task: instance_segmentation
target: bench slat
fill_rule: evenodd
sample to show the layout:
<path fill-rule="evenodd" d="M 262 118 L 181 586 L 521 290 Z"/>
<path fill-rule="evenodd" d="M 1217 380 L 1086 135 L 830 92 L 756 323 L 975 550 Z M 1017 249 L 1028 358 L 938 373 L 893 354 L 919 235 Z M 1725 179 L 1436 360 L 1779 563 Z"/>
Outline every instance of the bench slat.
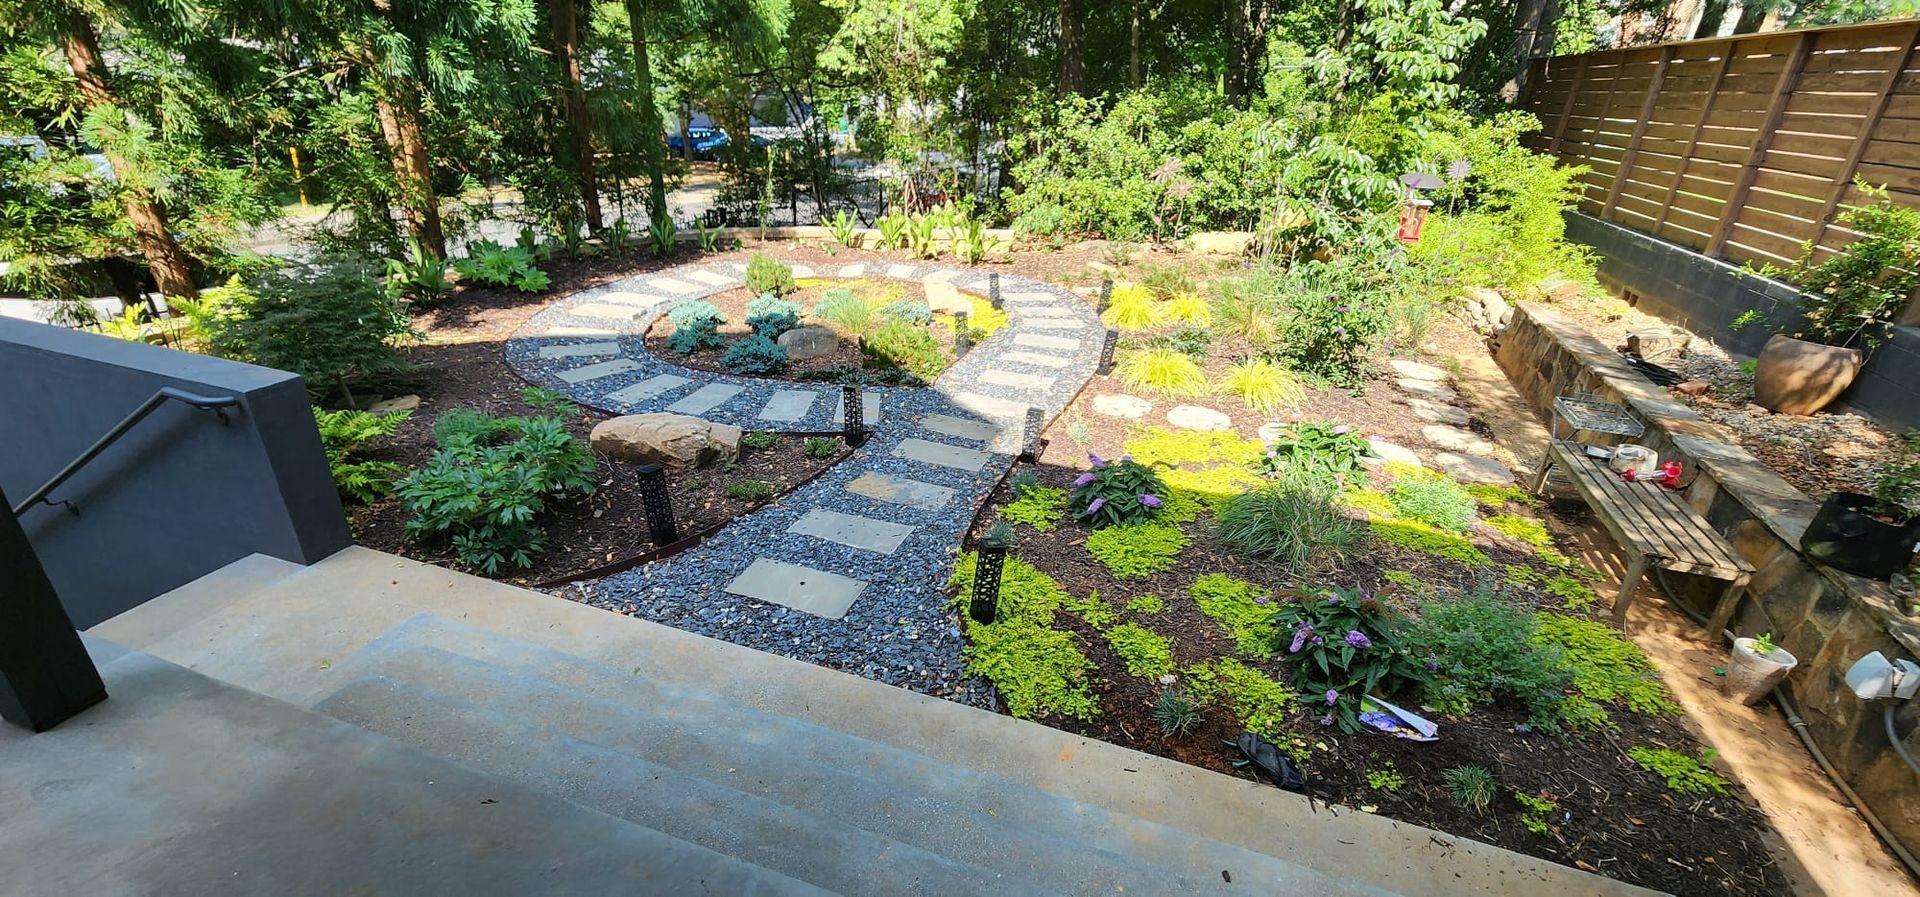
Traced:
<path fill-rule="evenodd" d="M 1584 445 L 1555 439 L 1551 454 L 1596 512 L 1616 540 L 1624 547 L 1654 559 L 1662 568 L 1740 582 L 1745 581 L 1755 569 L 1717 532 L 1675 494 L 1645 483 L 1629 483 L 1584 453 Z"/>

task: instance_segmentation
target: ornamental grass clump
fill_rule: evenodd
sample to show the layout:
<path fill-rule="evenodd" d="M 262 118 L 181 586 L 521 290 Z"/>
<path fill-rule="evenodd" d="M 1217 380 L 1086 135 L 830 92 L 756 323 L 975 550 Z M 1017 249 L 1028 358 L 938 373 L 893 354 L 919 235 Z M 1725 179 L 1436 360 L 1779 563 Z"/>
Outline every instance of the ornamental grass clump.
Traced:
<path fill-rule="evenodd" d="M 1295 472 L 1282 476 L 1256 490 L 1226 497 L 1217 510 L 1215 534 L 1246 557 L 1276 562 L 1288 572 L 1297 573 L 1348 558 L 1361 549 L 1368 538 L 1367 525 L 1344 513 L 1335 503 L 1336 487 L 1324 477 Z"/>
<path fill-rule="evenodd" d="M 1187 354 L 1171 348 L 1144 348 L 1131 351 L 1123 355 L 1117 364 L 1115 372 L 1119 379 L 1128 386 L 1171 397 L 1189 397 L 1203 395 L 1208 392 L 1209 385 L 1203 369 Z"/>
<path fill-rule="evenodd" d="M 1144 522 L 1154 518 L 1163 507 L 1167 486 L 1153 470 L 1126 457 L 1110 463 L 1095 455 L 1089 455 L 1092 467 L 1074 481 L 1070 504 L 1075 517 L 1084 519 L 1095 529 L 1111 526 Z"/>
<path fill-rule="evenodd" d="M 1441 529 L 1453 532 L 1467 532 L 1475 521 L 1476 503 L 1472 496 L 1456 482 L 1443 476 L 1428 477 L 1403 477 L 1393 484 L 1387 495 L 1399 516 L 1420 521 Z"/>
<path fill-rule="evenodd" d="M 1151 289 L 1138 284 L 1117 284 L 1110 295 L 1108 308 L 1101 316 L 1102 322 L 1111 327 L 1126 331 L 1150 330 L 1161 326 L 1166 320 L 1166 312 Z"/>
<path fill-rule="evenodd" d="M 1234 362 L 1216 382 L 1216 387 L 1221 393 L 1238 396 L 1249 409 L 1264 414 L 1271 414 L 1279 409 L 1297 407 L 1306 399 L 1306 390 L 1300 378 L 1287 368 L 1267 360 L 1254 358 Z"/>
<path fill-rule="evenodd" d="M 1324 711 L 1323 725 L 1337 724 L 1346 732 L 1360 731 L 1361 699 L 1370 694 L 1392 694 L 1424 687 L 1432 678 L 1423 661 L 1415 659 L 1401 639 L 1406 623 L 1395 611 L 1368 593 L 1336 587 L 1280 600 L 1271 620 L 1289 640 L 1284 654 L 1292 659 L 1295 686 L 1309 705 Z"/>

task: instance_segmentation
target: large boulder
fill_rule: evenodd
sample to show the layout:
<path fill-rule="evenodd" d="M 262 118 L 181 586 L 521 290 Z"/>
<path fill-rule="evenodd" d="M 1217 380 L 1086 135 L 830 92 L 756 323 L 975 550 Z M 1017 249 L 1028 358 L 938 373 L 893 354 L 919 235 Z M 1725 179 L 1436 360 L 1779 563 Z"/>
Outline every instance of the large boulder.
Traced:
<path fill-rule="evenodd" d="M 839 344 L 839 335 L 830 328 L 813 325 L 807 325 L 787 330 L 777 338 L 777 344 L 786 349 L 789 360 L 806 360 L 820 357 L 833 353 Z"/>
<path fill-rule="evenodd" d="M 595 426 L 589 437 L 593 450 L 613 459 L 639 464 L 658 464 L 670 470 L 680 470 L 738 458 L 742 430 L 736 426 L 708 421 L 701 418 L 671 413 L 650 413 L 612 418 Z"/>

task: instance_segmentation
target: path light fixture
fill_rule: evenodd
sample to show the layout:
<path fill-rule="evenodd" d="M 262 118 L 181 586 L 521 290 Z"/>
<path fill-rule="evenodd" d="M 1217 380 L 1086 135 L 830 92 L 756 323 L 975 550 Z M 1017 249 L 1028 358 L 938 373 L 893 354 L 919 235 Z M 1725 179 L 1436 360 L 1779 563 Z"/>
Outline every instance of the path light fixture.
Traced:
<path fill-rule="evenodd" d="M 1006 556 L 1014 541 L 1014 531 L 1003 521 L 992 526 L 978 544 L 977 559 L 969 605 L 969 616 L 976 624 L 990 624 L 995 622 L 1003 568 Z"/>
<path fill-rule="evenodd" d="M 640 496 L 653 543 L 656 547 L 669 545 L 679 540 L 666 476 L 661 465 L 645 465 L 638 468 Z"/>
<path fill-rule="evenodd" d="M 847 383 L 842 386 L 843 420 L 843 438 L 848 447 L 857 448 L 864 444 L 867 436 L 864 420 L 864 409 L 861 385 L 854 383 Z"/>

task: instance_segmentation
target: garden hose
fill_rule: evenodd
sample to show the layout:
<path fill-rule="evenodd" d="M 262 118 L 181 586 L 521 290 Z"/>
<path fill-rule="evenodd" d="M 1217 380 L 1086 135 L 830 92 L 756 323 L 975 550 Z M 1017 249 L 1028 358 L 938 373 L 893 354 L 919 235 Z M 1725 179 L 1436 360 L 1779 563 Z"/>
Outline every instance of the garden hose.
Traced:
<path fill-rule="evenodd" d="M 1787 692 L 1784 681 L 1773 689 L 1772 695 L 1788 722 L 1818 766 L 1875 833 L 1905 867 L 1912 878 L 1920 881 L 1920 861 L 1899 842 L 1885 825 L 1841 776 L 1815 742 Z M 1654 567 L 1655 581 L 1669 604 L 1705 628 L 1709 621 L 1677 598 L 1667 584 L 1664 570 Z M 1915 765 L 1897 739 L 1892 739 L 1895 749 L 1910 766 Z M 1730 643 L 1736 636 L 1731 630 L 1722 629 L 1719 635 Z M 1886 715 L 1890 740 L 1894 732 L 1892 726 L 1892 710 L 1890 706 Z"/>

